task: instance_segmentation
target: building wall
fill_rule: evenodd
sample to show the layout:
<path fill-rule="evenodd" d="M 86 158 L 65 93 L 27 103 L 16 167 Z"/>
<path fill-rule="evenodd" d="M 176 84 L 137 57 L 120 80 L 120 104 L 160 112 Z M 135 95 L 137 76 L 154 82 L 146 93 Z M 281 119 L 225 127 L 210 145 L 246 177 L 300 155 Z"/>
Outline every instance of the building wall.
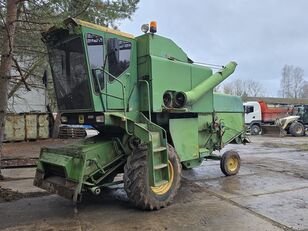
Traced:
<path fill-rule="evenodd" d="M 45 101 L 45 89 L 41 88 L 31 88 L 31 91 L 28 91 L 23 87 L 18 90 L 14 96 L 9 99 L 8 106 L 8 112 L 13 113 L 34 112 L 46 112 Z"/>

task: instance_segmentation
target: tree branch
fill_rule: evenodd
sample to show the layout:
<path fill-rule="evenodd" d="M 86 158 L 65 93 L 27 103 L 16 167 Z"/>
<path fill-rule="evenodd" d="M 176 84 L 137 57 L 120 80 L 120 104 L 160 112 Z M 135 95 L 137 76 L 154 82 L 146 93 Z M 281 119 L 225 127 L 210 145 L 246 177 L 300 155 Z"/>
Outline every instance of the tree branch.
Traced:
<path fill-rule="evenodd" d="M 12 59 L 15 64 L 17 69 L 20 74 L 21 78 L 21 80 L 28 91 L 31 91 L 30 87 L 27 85 L 29 84 L 27 84 L 21 69 L 17 60 L 13 57 L 12 58 Z"/>
<path fill-rule="evenodd" d="M 42 63 L 44 59 L 40 58 L 42 59 L 39 59 L 29 68 L 24 76 L 25 81 L 26 80 L 31 76 L 33 71 L 34 71 L 37 66 L 41 65 L 41 63 Z M 20 87 L 20 86 L 24 83 L 20 80 L 11 90 L 8 95 L 8 98 L 11 98 Z"/>

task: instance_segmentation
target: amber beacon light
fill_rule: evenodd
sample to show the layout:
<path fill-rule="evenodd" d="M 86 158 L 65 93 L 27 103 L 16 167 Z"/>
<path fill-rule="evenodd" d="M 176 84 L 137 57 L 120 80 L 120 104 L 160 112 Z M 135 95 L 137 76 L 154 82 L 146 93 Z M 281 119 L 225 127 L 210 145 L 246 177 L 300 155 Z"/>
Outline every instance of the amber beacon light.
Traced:
<path fill-rule="evenodd" d="M 150 24 L 150 32 L 152 33 L 156 33 L 157 31 L 157 22 L 155 21 L 151 21 Z"/>

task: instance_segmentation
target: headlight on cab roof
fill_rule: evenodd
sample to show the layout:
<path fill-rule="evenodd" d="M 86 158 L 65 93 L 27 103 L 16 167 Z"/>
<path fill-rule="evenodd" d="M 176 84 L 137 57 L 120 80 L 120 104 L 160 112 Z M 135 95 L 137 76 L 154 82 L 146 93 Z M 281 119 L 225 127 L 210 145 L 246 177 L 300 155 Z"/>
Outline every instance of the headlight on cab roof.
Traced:
<path fill-rule="evenodd" d="M 98 115 L 100 116 L 96 116 L 96 122 L 100 123 L 104 122 L 104 115 Z"/>

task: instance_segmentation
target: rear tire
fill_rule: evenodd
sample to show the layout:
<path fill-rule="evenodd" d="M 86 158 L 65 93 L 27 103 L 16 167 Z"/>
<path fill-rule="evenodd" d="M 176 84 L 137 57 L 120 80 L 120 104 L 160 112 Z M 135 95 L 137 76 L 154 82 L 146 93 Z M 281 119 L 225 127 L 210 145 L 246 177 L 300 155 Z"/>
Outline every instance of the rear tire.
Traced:
<path fill-rule="evenodd" d="M 291 135 L 296 137 L 303 136 L 304 136 L 305 132 L 305 128 L 302 123 L 296 121 L 294 122 L 293 122 L 290 126 L 289 130 Z"/>
<path fill-rule="evenodd" d="M 165 193 L 161 194 L 154 193 L 150 185 L 149 181 L 147 160 L 148 154 L 148 149 L 146 145 L 141 145 L 134 149 L 132 155 L 128 156 L 127 162 L 124 168 L 124 188 L 130 201 L 137 207 L 142 209 L 149 210 L 157 210 L 170 204 L 175 196 L 180 185 L 181 173 L 181 165 L 179 159 L 175 150 L 171 145 L 168 145 L 168 149 L 169 163 L 172 165 L 173 173 L 172 183 L 169 189 Z M 168 182 L 168 184 L 172 182 Z"/>
<path fill-rule="evenodd" d="M 239 172 L 241 162 L 239 154 L 235 151 L 229 150 L 231 151 L 226 151 L 222 156 L 221 160 L 220 161 L 220 166 L 221 170 L 226 176 L 230 176 L 235 175 Z"/>
<path fill-rule="evenodd" d="M 261 131 L 261 129 L 259 125 L 255 124 L 251 126 L 250 129 L 250 134 L 253 135 L 259 135 Z"/>

